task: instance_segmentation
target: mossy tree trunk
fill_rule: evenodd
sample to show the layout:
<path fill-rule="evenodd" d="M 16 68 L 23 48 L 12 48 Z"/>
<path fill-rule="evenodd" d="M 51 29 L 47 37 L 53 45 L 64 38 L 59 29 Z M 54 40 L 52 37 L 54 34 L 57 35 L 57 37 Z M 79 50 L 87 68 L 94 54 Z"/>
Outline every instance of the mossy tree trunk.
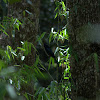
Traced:
<path fill-rule="evenodd" d="M 100 86 L 99 87 L 100 79 L 99 70 L 100 66 L 99 63 L 100 59 L 99 55 L 100 56 L 100 35 L 100 0 L 68 0 L 67 4 L 70 10 L 69 21 L 69 36 L 70 54 L 71 54 L 70 61 L 71 70 L 72 80 L 72 100 L 100 100 L 100 96 L 99 92 Z"/>
<path fill-rule="evenodd" d="M 24 41 L 22 42 L 26 41 L 31 42 L 35 47 L 36 45 L 36 37 L 38 34 L 39 17 L 39 12 L 40 0 L 21 0 L 20 2 L 14 3 L 8 6 L 8 17 L 11 17 L 16 18 L 23 23 L 21 24 L 23 25 L 21 25 L 19 30 L 16 29 L 15 33 L 15 37 L 13 41 L 12 39 L 12 43 L 14 44 L 11 44 L 13 48 L 15 48 L 19 46 L 21 46 L 21 41 Z M 30 77 L 30 81 L 29 80 L 27 84 L 22 84 L 21 89 L 20 88 L 21 93 L 25 93 L 26 92 L 32 95 L 34 95 L 34 79 L 32 79 L 32 81 Z M 28 64 L 26 65 L 30 66 L 34 65 L 36 53 L 34 49 L 32 47 L 31 52 L 31 54 L 26 57 L 24 63 L 22 64 Z M 11 30 L 10 28 L 8 33 L 9 33 L 11 37 L 12 33 L 11 35 Z"/>
<path fill-rule="evenodd" d="M 22 42 L 27 41 L 33 43 L 34 47 L 36 44 L 36 37 L 38 33 L 39 17 L 39 12 L 40 0 L 28 0 L 30 1 L 26 0 L 21 0 L 20 2 L 14 3 L 11 5 L 9 3 L 8 11 L 8 15 L 9 17 L 18 18 L 18 20 L 22 22 L 22 24 L 19 30 L 20 31 L 16 30 L 15 36 L 15 40 L 14 38 L 13 42 L 15 44 L 11 45 L 15 48 L 19 46 L 21 46 L 21 41 L 24 41 Z M 29 56 L 25 58 L 25 63 L 28 65 L 32 66 L 34 64 L 35 58 L 35 51 L 33 48 L 32 51 L 30 55 L 27 55 Z"/>

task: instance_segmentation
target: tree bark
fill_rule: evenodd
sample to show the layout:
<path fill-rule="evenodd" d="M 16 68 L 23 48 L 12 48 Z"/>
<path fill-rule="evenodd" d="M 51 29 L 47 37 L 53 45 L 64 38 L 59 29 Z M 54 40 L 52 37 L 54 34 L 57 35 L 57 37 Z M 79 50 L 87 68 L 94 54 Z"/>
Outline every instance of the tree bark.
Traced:
<path fill-rule="evenodd" d="M 100 27 L 100 0 L 68 0 L 68 4 L 67 4 L 70 10 L 69 21 L 69 35 L 70 53 L 71 54 L 70 61 L 71 70 L 72 80 L 72 100 L 99 100 L 100 98 L 99 94 L 98 96 L 99 90 L 99 81 L 100 83 L 99 74 L 99 60 L 100 62 L 99 56 L 100 54 L 99 49 L 100 41 L 99 37 L 100 37 L 99 33 Z"/>
<path fill-rule="evenodd" d="M 21 41 L 27 41 L 33 43 L 34 46 L 36 46 L 36 37 L 38 33 L 39 17 L 39 12 L 40 0 L 29 0 L 31 1 L 25 0 L 21 0 L 21 2 L 14 3 L 13 5 L 9 5 L 9 17 L 18 18 L 18 21 L 19 19 L 22 23 L 21 27 L 20 27 L 19 31 L 16 30 L 15 36 L 15 40 L 13 40 L 13 44 L 14 42 L 13 47 L 15 48 L 19 46 L 21 46 Z M 34 64 L 35 58 L 35 51 L 36 50 L 32 49 L 31 54 L 26 57 L 25 60 L 25 64 L 32 66 Z"/>
<path fill-rule="evenodd" d="M 35 47 L 36 45 L 36 37 L 38 34 L 39 17 L 39 12 L 40 0 L 21 0 L 21 2 L 13 3 L 11 6 L 9 3 L 8 10 L 8 16 L 11 17 L 16 18 L 23 23 L 22 24 L 20 27 L 19 31 L 17 30 L 16 29 L 15 36 L 14 40 L 12 40 L 12 44 L 13 42 L 12 47 L 15 48 L 21 46 L 21 41 L 24 41 L 22 42 L 26 41 L 31 42 Z M 31 76 L 30 79 L 30 83 L 24 84 L 22 85 L 20 90 L 22 94 L 23 93 L 25 93 L 26 92 L 32 94 L 30 95 L 34 95 L 34 83 L 33 81 L 35 80 L 31 80 Z M 28 64 L 26 65 L 30 66 L 34 65 L 35 59 L 36 54 L 34 49 L 32 47 L 31 51 L 31 55 L 30 53 L 25 59 L 24 63 L 21 64 Z M 9 32 L 10 36 L 12 35 L 11 32 L 10 28 L 8 34 Z M 33 100 L 33 97 L 32 98 Z"/>

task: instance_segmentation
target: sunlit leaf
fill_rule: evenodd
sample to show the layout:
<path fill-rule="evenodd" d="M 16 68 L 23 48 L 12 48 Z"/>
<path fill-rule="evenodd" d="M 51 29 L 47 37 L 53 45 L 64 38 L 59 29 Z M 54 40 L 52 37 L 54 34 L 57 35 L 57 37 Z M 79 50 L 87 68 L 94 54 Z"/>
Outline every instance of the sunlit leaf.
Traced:
<path fill-rule="evenodd" d="M 25 56 L 21 56 L 21 57 L 22 62 L 25 58 Z"/>
<path fill-rule="evenodd" d="M 25 10 L 28 14 L 32 15 L 32 13 L 27 10 Z"/>
<path fill-rule="evenodd" d="M 0 26 L 3 30 L 4 29 L 6 28 L 4 26 L 0 24 Z"/>
<path fill-rule="evenodd" d="M 9 51 L 5 51 L 6 54 L 10 61 L 10 56 L 8 52 Z"/>
<path fill-rule="evenodd" d="M 56 13 L 55 18 L 57 18 L 58 14 L 59 13 Z"/>
<path fill-rule="evenodd" d="M 19 25 L 20 27 L 21 23 L 16 17 L 15 19 L 11 19 L 13 20 L 14 28 L 17 28 L 19 31 Z"/>
<path fill-rule="evenodd" d="M 66 8 L 64 2 L 63 1 L 61 2 L 63 10 L 66 11 Z"/>
<path fill-rule="evenodd" d="M 25 51 L 25 49 L 20 47 L 18 47 L 16 48 L 22 51 Z"/>

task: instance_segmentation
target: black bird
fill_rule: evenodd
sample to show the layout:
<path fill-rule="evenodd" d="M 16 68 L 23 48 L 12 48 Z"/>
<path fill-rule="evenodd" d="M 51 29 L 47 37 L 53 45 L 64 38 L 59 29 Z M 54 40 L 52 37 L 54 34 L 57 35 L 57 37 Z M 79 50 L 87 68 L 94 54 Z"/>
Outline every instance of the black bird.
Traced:
<path fill-rule="evenodd" d="M 58 66 L 57 67 L 58 72 L 57 73 L 59 74 L 57 79 L 58 83 L 59 83 L 62 77 L 62 69 L 63 68 L 59 67 L 59 65 L 58 61 L 57 61 L 55 56 L 53 52 L 49 46 L 45 43 L 43 43 L 44 45 L 45 50 L 47 54 L 51 57 L 53 57 Z"/>
<path fill-rule="evenodd" d="M 59 67 L 59 65 L 58 61 L 57 61 L 55 56 L 53 52 L 49 46 L 45 43 L 43 43 L 44 45 L 45 50 L 48 56 L 49 55 L 51 57 L 53 57 L 55 61 L 58 65 Z"/>
<path fill-rule="evenodd" d="M 44 42 L 44 47 L 47 54 L 55 59 L 55 56 L 53 52 L 50 47 L 46 44 Z"/>

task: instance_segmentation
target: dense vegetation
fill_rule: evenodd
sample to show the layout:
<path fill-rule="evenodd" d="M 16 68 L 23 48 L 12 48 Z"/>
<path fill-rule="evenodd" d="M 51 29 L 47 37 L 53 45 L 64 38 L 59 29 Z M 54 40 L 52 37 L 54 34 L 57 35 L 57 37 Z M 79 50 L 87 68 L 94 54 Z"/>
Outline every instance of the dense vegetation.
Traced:
<path fill-rule="evenodd" d="M 8 42 L 14 42 L 15 36 L 15 32 L 20 30 L 20 26 L 23 25 L 23 22 L 17 18 L 9 17 L 5 14 L 3 12 L 7 11 L 7 7 L 3 8 L 4 7 L 3 5 L 7 3 L 12 4 L 12 5 L 17 2 L 20 2 L 20 0 L 8 0 L 8 2 L 5 0 L 4 1 L 0 0 L 4 3 L 1 3 L 0 12 L 1 21 L 0 28 L 0 34 L 1 42 L 0 47 L 1 45 L 0 52 L 0 100 L 8 100 L 7 97 L 10 100 L 14 99 L 19 100 L 24 100 L 25 98 L 28 100 L 70 100 L 71 84 L 71 78 L 69 61 L 69 57 L 68 34 L 67 28 L 68 14 L 69 12 L 64 1 L 60 1 L 50 2 L 50 0 L 43 0 L 41 1 L 40 18 L 40 23 L 39 32 L 37 36 L 36 42 L 36 46 L 32 43 L 27 40 L 22 41 L 18 41 L 22 44 L 19 46 L 10 45 L 10 43 Z M 35 57 L 35 61 L 33 65 L 27 65 L 25 58 L 27 58 L 28 55 L 32 55 L 31 52 L 34 49 L 36 52 Z M 54 52 L 54 56 L 48 55 L 48 52 L 44 46 L 44 44 L 50 45 L 47 47 L 51 47 L 49 49 Z M 5 42 L 5 38 L 6 38 L 8 37 L 12 38 L 9 40 L 9 39 Z M 8 34 L 9 28 L 10 28 L 11 35 Z M 2 37 L 6 37 L 4 38 L 4 44 L 2 43 L 3 39 Z M 27 9 L 28 14 L 32 14 L 28 11 Z M 29 1 L 31 0 L 26 0 Z"/>

